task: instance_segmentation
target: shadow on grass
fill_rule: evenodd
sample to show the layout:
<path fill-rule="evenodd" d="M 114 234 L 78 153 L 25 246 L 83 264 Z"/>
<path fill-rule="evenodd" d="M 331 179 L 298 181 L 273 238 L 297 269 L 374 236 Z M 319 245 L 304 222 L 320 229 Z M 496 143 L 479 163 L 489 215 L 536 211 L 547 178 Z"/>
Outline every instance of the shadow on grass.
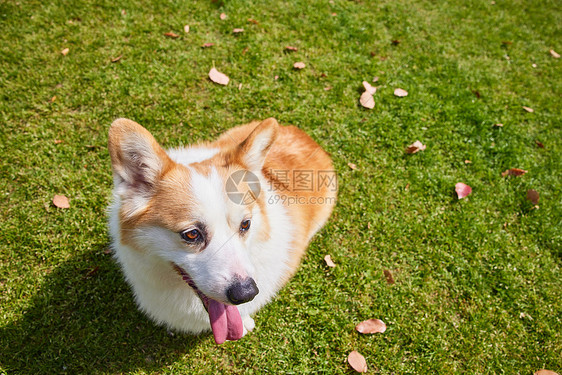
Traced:
<path fill-rule="evenodd" d="M 102 250 L 73 258 L 59 266 L 49 274 L 40 288 L 32 298 L 22 317 L 0 329 L 0 367 L 9 373 L 90 373 L 107 371 L 126 372 L 138 369 L 155 370 L 173 362 L 180 357 L 188 353 L 208 338 L 177 334 L 168 334 L 165 328 L 154 325 L 136 309 L 130 290 L 124 281 L 118 268 L 109 255 L 103 255 Z"/>

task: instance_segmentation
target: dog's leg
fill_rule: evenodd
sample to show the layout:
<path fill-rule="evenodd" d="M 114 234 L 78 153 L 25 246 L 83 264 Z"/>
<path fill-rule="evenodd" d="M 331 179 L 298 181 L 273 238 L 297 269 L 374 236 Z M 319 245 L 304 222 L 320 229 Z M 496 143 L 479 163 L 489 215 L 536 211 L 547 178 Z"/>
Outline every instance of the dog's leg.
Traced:
<path fill-rule="evenodd" d="M 242 319 L 243 321 L 243 336 L 244 336 L 249 332 L 250 332 L 254 329 L 255 325 L 255 323 L 253 319 L 248 315 Z"/>

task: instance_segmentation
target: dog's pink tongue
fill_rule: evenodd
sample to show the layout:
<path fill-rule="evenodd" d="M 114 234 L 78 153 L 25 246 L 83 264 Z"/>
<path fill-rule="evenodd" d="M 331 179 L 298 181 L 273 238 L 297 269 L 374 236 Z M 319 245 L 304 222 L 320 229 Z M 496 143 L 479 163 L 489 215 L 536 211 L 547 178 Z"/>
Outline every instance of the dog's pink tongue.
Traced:
<path fill-rule="evenodd" d="M 236 306 L 226 305 L 214 300 L 209 299 L 208 312 L 214 337 L 217 344 L 221 344 L 228 340 L 234 341 L 240 339 L 243 334 L 243 323 L 239 312 Z"/>

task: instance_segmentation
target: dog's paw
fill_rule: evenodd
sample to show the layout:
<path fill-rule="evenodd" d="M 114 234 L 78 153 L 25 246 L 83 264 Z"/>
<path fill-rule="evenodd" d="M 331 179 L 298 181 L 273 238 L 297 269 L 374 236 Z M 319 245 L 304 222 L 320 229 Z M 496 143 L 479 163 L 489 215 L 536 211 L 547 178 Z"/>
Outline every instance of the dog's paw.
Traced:
<path fill-rule="evenodd" d="M 254 319 L 249 316 L 247 316 L 243 318 L 243 333 L 244 337 L 248 332 L 250 332 L 255 328 L 255 324 Z"/>

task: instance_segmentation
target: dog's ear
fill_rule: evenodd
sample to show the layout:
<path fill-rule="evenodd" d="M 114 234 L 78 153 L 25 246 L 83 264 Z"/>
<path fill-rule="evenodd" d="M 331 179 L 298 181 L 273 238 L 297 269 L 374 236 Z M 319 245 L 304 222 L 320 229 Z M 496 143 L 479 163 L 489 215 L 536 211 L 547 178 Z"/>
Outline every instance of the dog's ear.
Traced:
<path fill-rule="evenodd" d="M 151 134 L 143 127 L 135 122 L 127 119 L 117 119 L 111 125 L 108 138 L 108 146 L 111 159 L 115 184 L 118 192 L 122 195 L 133 196 L 137 198 L 136 207 L 142 205 L 142 199 L 147 200 L 152 195 L 156 181 L 173 163 Z"/>
<path fill-rule="evenodd" d="M 269 150 L 273 144 L 277 136 L 279 124 L 275 118 L 268 118 L 260 123 L 238 147 L 239 156 L 243 163 L 251 170 L 259 171 L 263 166 L 266 157 Z"/>

